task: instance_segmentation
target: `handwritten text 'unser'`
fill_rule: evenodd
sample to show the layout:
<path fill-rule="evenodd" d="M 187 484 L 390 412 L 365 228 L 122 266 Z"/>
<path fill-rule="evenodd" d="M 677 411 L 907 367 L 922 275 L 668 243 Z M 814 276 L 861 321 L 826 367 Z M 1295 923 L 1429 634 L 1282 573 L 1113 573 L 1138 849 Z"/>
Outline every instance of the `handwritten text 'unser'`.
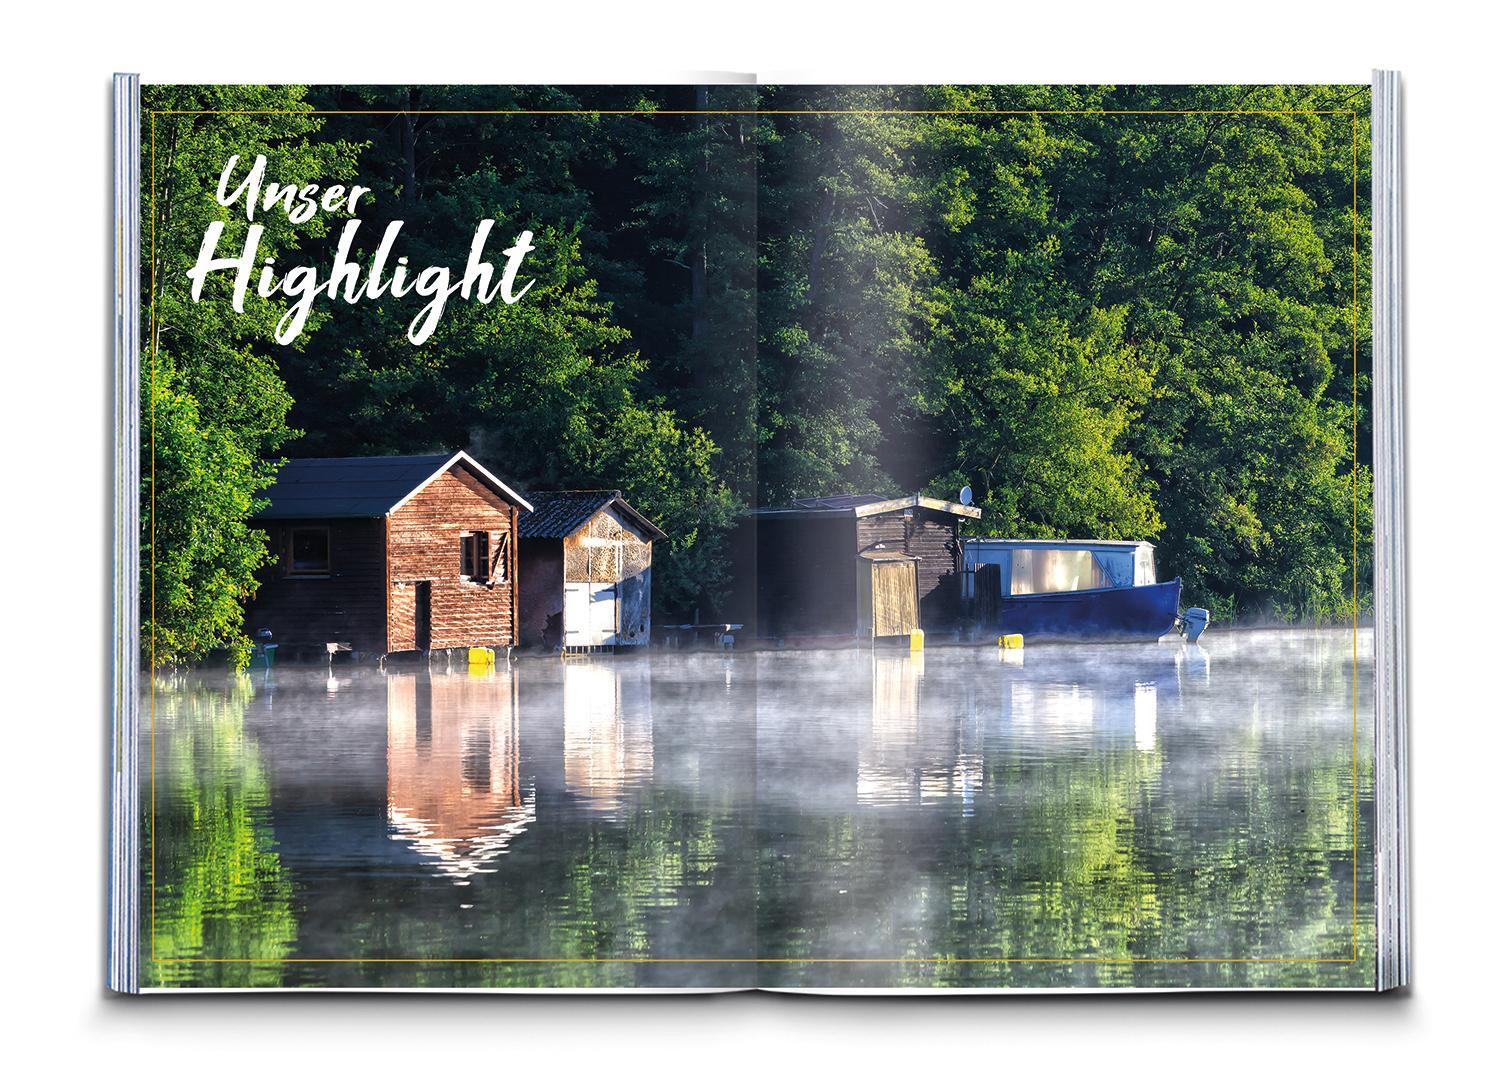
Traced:
<path fill-rule="evenodd" d="M 233 190 L 229 190 L 238 155 L 229 157 L 219 179 L 215 201 L 227 208 L 242 200 L 249 225 L 243 249 L 237 256 L 218 257 L 218 246 L 226 225 L 216 220 L 206 228 L 195 266 L 189 272 L 193 301 L 200 301 L 204 282 L 211 273 L 223 271 L 235 273 L 233 308 L 240 313 L 258 264 L 256 291 L 263 299 L 282 293 L 293 303 L 277 323 L 274 339 L 285 345 L 300 335 L 316 299 L 325 294 L 351 304 L 389 294 L 398 298 L 412 293 L 429 299 L 408 325 L 408 340 L 420 345 L 432 335 L 451 295 L 489 305 L 497 296 L 506 304 L 514 304 L 532 288 L 534 279 L 517 288 L 517 276 L 526 255 L 534 250 L 532 231 L 522 231 L 503 253 L 507 260 L 498 280 L 484 253 L 495 220 L 482 219 L 476 227 L 462 278 L 453 283 L 449 267 L 430 266 L 413 275 L 406 256 L 396 257 L 394 269 L 387 269 L 404 221 L 389 222 L 365 276 L 350 255 L 362 222 L 356 216 L 359 199 L 372 192 L 368 187 L 332 185 L 319 192 L 319 185 L 289 186 L 265 182 L 266 156 L 258 155 L 251 169 Z M 298 266 L 278 278 L 273 257 L 260 258 L 258 249 L 264 226 L 254 221 L 258 210 L 264 212 L 280 209 L 291 224 L 303 224 L 320 211 L 332 213 L 342 208 L 353 217 L 344 224 L 327 278 L 320 280 L 315 267 Z"/>

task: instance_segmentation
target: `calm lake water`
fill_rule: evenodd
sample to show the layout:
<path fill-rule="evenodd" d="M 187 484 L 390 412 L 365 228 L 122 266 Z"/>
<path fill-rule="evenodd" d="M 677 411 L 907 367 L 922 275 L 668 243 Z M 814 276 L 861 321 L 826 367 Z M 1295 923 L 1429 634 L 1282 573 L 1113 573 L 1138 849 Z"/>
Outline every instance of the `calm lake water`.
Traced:
<path fill-rule="evenodd" d="M 929 649 L 925 655 L 832 651 L 519 660 L 494 672 L 279 668 L 269 675 L 158 677 L 154 694 L 154 792 L 147 788 L 145 877 L 155 890 L 143 927 L 147 981 L 162 986 L 830 986 L 1369 985 L 1372 974 L 1369 634 L 1341 630 L 1209 632 L 1202 645 L 1035 646 L 1013 655 L 985 648 Z"/>

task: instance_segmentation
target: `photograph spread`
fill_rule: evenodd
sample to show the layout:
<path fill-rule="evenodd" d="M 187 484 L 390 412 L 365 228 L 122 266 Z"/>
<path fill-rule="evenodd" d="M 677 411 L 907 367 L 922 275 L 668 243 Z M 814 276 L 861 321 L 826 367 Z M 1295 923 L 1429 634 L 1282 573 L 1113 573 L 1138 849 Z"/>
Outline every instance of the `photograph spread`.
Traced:
<path fill-rule="evenodd" d="M 1035 85 L 207 85 L 116 79 L 117 558 L 110 985 L 125 992 L 230 989 L 650 990 L 1388 989 L 1406 982 L 1397 84 L 1383 71 L 1367 84 Z"/>

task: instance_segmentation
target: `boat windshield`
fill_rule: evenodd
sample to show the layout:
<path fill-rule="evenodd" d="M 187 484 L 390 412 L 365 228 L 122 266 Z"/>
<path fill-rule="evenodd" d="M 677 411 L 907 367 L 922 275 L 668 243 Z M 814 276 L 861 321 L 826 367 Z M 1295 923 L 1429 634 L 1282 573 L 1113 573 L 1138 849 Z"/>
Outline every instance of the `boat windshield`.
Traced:
<path fill-rule="evenodd" d="M 1067 549 L 1016 549 L 1011 553 L 1010 594 L 1015 595 L 1060 592 L 1111 587 L 1111 583 L 1091 551 Z"/>

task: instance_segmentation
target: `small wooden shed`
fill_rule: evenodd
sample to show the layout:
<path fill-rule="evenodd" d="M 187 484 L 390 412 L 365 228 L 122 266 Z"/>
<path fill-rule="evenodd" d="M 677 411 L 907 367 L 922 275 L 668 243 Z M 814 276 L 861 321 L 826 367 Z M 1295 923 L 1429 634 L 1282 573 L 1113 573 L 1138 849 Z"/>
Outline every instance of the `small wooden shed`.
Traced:
<path fill-rule="evenodd" d="M 759 638 L 830 637 L 890 637 L 910 634 L 915 628 L 942 632 L 959 626 L 963 556 L 958 533 L 963 520 L 980 518 L 979 508 L 919 495 L 889 498 L 869 493 L 798 499 L 787 506 L 756 509 L 746 523 L 753 531 L 754 620 Z"/>
<path fill-rule="evenodd" d="M 651 575 L 653 541 L 666 535 L 624 500 L 619 490 L 567 490 L 528 493 L 535 510 L 520 521 L 521 571 L 520 576 L 521 640 L 524 645 L 555 649 L 644 646 L 650 639 Z"/>
<path fill-rule="evenodd" d="M 335 645 L 368 654 L 470 647 L 510 647 L 518 638 L 517 571 L 518 520 L 532 505 L 464 451 L 455 454 L 302 459 L 285 462 L 267 495 L 269 503 L 252 521 L 267 532 L 274 560 L 260 575 L 258 591 L 246 609 L 250 633 L 269 628 L 277 645 L 295 650 Z"/>

